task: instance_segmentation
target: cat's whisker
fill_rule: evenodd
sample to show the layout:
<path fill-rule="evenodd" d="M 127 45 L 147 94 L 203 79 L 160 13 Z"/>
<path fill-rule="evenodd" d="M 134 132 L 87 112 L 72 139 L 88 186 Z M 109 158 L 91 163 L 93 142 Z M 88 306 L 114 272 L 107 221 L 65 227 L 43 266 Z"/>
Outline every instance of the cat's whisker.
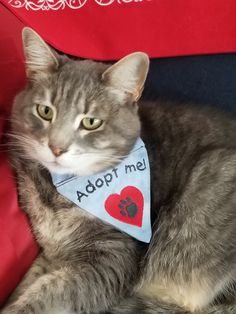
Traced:
<path fill-rule="evenodd" d="M 13 117 L 8 118 L 4 117 L 0 117 L 0 121 L 5 121 L 6 122 L 8 126 L 12 124 L 12 123 L 16 124 L 20 124 L 19 125 L 23 122 L 17 119 L 11 118 Z"/>
<path fill-rule="evenodd" d="M 8 136 L 12 139 L 14 139 L 9 142 L 16 145 L 19 141 L 19 146 L 22 146 L 22 144 L 26 144 L 27 146 L 32 145 L 32 146 L 34 145 L 36 141 L 34 140 L 28 136 L 24 136 L 17 134 L 11 133 L 7 133 L 7 137 Z"/>
<path fill-rule="evenodd" d="M 18 133 L 9 132 L 5 134 L 7 135 L 7 136 L 19 139 L 23 139 L 26 138 L 32 140 L 29 136 L 26 135 L 22 135 Z"/>

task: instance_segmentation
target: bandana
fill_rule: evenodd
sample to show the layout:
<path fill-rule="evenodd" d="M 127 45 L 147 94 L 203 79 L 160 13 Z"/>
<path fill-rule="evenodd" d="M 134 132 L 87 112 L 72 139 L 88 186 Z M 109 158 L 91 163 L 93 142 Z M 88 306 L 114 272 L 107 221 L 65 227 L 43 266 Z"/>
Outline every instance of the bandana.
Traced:
<path fill-rule="evenodd" d="M 149 243 L 151 236 L 150 207 L 150 170 L 147 152 L 143 142 L 139 137 L 133 149 L 130 153 L 120 164 L 113 168 L 91 176 L 78 176 L 51 174 L 53 182 L 58 192 L 84 210 L 122 231 L 143 242 Z"/>

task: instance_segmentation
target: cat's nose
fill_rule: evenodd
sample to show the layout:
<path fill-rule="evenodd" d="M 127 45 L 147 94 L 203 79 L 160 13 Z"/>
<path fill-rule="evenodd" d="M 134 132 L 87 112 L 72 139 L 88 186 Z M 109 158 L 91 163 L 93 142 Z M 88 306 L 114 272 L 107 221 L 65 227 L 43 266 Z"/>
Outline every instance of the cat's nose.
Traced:
<path fill-rule="evenodd" d="M 64 153 L 66 150 L 62 149 L 63 148 L 56 147 L 50 144 L 49 145 L 49 146 L 54 155 L 57 157 Z"/>

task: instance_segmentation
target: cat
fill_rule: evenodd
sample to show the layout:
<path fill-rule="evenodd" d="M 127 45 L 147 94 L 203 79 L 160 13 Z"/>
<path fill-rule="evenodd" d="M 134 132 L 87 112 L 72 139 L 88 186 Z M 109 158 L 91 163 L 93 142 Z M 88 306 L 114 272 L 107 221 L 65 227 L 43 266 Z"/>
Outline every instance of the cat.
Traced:
<path fill-rule="evenodd" d="M 153 102 L 139 100 L 143 90 L 149 67 L 148 55 L 140 52 L 130 54 L 112 65 L 86 60 L 73 60 L 54 51 L 32 29 L 24 28 L 23 33 L 23 44 L 26 60 L 27 86 L 15 99 L 12 114 L 12 143 L 14 147 L 12 161 L 16 170 L 20 204 L 29 217 L 34 235 L 41 249 L 40 254 L 1 312 L 3 314 L 81 313 L 146 314 L 231 314 L 236 313 L 236 291 L 234 287 L 236 276 L 236 119 L 229 114 L 216 112 L 212 109 L 194 106 L 190 104 L 175 104 L 160 100 Z M 140 135 L 148 151 L 151 173 L 151 195 L 152 235 L 150 245 L 140 242 L 81 209 L 59 194 L 54 186 L 49 172 L 83 175 L 91 175 L 115 166 L 131 151 Z"/>

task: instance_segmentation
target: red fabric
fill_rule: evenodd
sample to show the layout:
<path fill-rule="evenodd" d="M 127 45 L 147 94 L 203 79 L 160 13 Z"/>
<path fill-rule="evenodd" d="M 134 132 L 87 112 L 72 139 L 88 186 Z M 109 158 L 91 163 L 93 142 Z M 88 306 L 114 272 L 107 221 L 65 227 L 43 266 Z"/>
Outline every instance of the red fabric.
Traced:
<path fill-rule="evenodd" d="M 0 167 L 1 178 L 4 178 L 4 184 L 1 184 L 0 189 L 0 197 L 1 201 L 0 214 L 0 305 L 2 304 L 21 279 L 32 263 L 37 254 L 37 246 L 33 240 L 26 215 L 18 208 L 15 186 L 11 169 L 8 165 L 6 156 L 1 153 L 0 158 L 1 162 Z"/>
<path fill-rule="evenodd" d="M 0 153 L 0 172 L 1 176 L 0 191 L 0 306 L 15 287 L 21 278 L 25 273 L 33 261 L 37 254 L 37 246 L 33 240 L 32 236 L 26 216 L 18 207 L 16 190 L 13 173 L 8 163 L 7 157 L 5 153 Z M 1 116 L 0 116 L 0 134 L 2 134 L 5 119 Z"/>
<path fill-rule="evenodd" d="M 11 102 L 15 94 L 25 85 L 25 77 L 21 39 L 21 31 L 24 25 L 31 26 L 47 41 L 57 49 L 72 55 L 102 60 L 117 59 L 133 51 L 146 51 L 150 57 L 159 57 L 227 52 L 236 52 L 236 0 L 106 0 L 74 0 L 74 4 L 79 3 L 83 4 L 82 8 L 73 10 L 67 6 L 62 10 L 44 10 L 34 11 L 23 8 L 17 9 L 11 6 L 15 0 L 0 0 L 0 136 L 2 133 L 4 122 L 9 115 Z M 27 219 L 18 206 L 14 179 L 5 154 L 0 151 L 0 172 L 1 176 L 0 191 L 0 305 L 6 299 L 37 255 L 38 250 L 31 234 Z M 58 2 L 58 0 L 31 0 L 31 3 L 50 5 Z M 21 4 L 27 0 L 18 0 Z M 103 5 L 110 1 L 110 5 Z M 71 0 L 65 0 L 68 4 Z"/>
<path fill-rule="evenodd" d="M 7 117 L 9 115 L 11 108 L 10 104 L 11 104 L 14 97 L 19 90 L 24 86 L 25 82 L 25 72 L 23 60 L 23 55 L 21 39 L 21 32 L 24 24 L 19 21 L 10 11 L 5 8 L 0 4 L 0 71 L 1 75 L 0 80 L 0 112 L 4 111 Z"/>
<path fill-rule="evenodd" d="M 98 59 L 117 59 L 133 51 L 145 51 L 152 57 L 174 56 L 226 52 L 236 52 L 236 23 L 235 19 L 236 11 L 236 0 L 230 0 L 122 0 L 75 0 L 73 5 L 84 4 L 80 9 L 71 9 L 66 5 L 64 9 L 51 10 L 39 10 L 35 11 L 30 8 L 12 8 L 14 3 L 25 3 L 25 0 L 0 0 L 25 24 L 37 30 L 39 34 L 55 47 L 67 53 L 84 57 Z M 46 0 L 39 2 L 43 5 L 58 3 L 58 0 Z M 31 3 L 35 3 L 34 8 L 37 8 L 38 0 L 31 0 Z M 66 0 L 66 4 L 71 1 Z M 110 3 L 108 6 L 103 4 Z"/>
<path fill-rule="evenodd" d="M 38 249 L 31 233 L 28 221 L 25 215 L 18 206 L 16 188 L 14 179 L 14 175 L 9 164 L 6 153 L 4 154 L 5 146 L 1 146 L 3 133 L 10 111 L 10 105 L 14 96 L 19 89 L 21 89 L 25 82 L 25 78 L 22 52 L 21 47 L 21 34 L 22 24 L 7 10 L 0 4 L 0 71 L 1 75 L 0 80 L 0 173 L 1 177 L 0 186 L 0 306 L 1 306 L 28 269 L 37 255 Z"/>

